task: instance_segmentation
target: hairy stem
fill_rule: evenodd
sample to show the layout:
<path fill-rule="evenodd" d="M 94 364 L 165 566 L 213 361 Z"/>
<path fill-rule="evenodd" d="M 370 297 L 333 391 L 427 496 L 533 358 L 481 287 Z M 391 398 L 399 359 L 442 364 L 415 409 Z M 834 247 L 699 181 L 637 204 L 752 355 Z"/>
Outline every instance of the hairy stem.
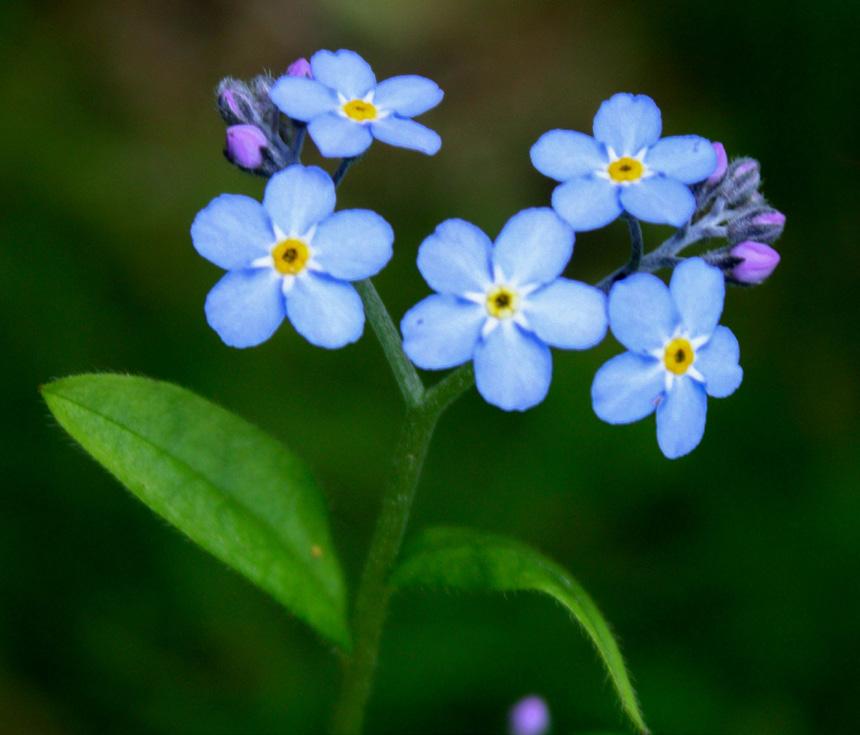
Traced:
<path fill-rule="evenodd" d="M 635 272 L 652 272 L 666 268 L 673 268 L 684 259 L 678 256 L 685 249 L 695 243 L 709 238 L 725 236 L 724 218 L 733 212 L 724 210 L 719 200 L 713 210 L 697 222 L 686 225 L 648 254 L 644 254 L 644 244 L 640 222 L 631 216 L 626 216 L 631 240 L 631 258 L 625 266 L 616 270 L 594 285 L 607 293 L 616 282 Z"/>
<path fill-rule="evenodd" d="M 454 371 L 426 392 L 418 403 L 408 407 L 393 461 L 392 472 L 383 497 L 381 510 L 376 526 L 358 590 L 353 618 L 354 650 L 345 663 L 342 688 L 334 709 L 331 727 L 331 735 L 359 735 L 362 731 L 366 706 L 372 690 L 381 639 L 391 593 L 387 580 L 399 554 L 425 459 L 436 424 L 446 408 L 474 384 L 473 367 L 469 364 Z"/>
<path fill-rule="evenodd" d="M 399 553 L 419 479 L 432 435 L 441 411 L 425 404 L 407 410 L 394 458 L 392 473 L 383 497 L 382 506 L 361 580 L 356 600 L 353 623 L 355 646 L 351 656 L 346 662 L 341 693 L 334 710 L 331 728 L 332 735 L 357 735 L 362 731 L 365 707 L 371 692 L 378 656 L 380 641 L 391 592 L 386 580 Z"/>
<path fill-rule="evenodd" d="M 351 167 L 360 160 L 361 155 L 342 159 L 332 178 L 336 188 L 337 188 Z"/>
<path fill-rule="evenodd" d="M 639 220 L 631 215 L 626 214 L 625 218 L 627 222 L 631 244 L 631 254 L 628 264 L 624 267 L 623 271 L 627 274 L 633 273 L 639 270 L 643 255 L 644 243 L 643 234 Z"/>
<path fill-rule="evenodd" d="M 412 364 L 403 351 L 399 332 L 370 278 L 355 284 L 363 301 L 367 318 L 381 345 L 407 406 L 412 407 L 419 405 L 425 393 L 423 382 Z"/>
<path fill-rule="evenodd" d="M 362 730 L 367 702 L 371 694 L 381 638 L 391 592 L 387 580 L 399 554 L 423 466 L 438 419 L 447 407 L 474 384 L 471 364 L 459 368 L 428 390 L 402 348 L 400 334 L 372 281 L 368 279 L 355 284 L 362 298 L 367 318 L 381 345 L 406 405 L 406 414 L 392 462 L 392 471 L 383 496 L 382 505 L 357 593 L 353 616 L 354 650 L 345 661 L 342 688 L 333 712 L 331 731 L 333 735 L 358 735 Z M 344 158 L 333 176 L 335 186 L 339 185 L 348 171 L 359 158 Z"/>
<path fill-rule="evenodd" d="M 294 127 L 293 136 L 290 147 L 290 152 L 293 162 L 297 163 L 301 163 L 301 156 L 303 147 L 307 132 L 307 128 L 306 124 L 300 123 L 293 123 Z"/>

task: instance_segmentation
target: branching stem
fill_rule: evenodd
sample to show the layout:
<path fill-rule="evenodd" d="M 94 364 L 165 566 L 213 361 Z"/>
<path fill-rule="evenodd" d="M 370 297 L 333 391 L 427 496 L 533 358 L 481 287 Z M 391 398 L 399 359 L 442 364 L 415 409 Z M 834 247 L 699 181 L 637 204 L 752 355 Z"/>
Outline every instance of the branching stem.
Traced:
<path fill-rule="evenodd" d="M 392 461 L 391 474 L 384 492 L 380 512 L 357 593 L 353 617 L 354 649 L 345 660 L 342 688 L 334 709 L 331 725 L 332 735 L 357 735 L 362 731 L 366 705 L 371 693 L 381 638 L 391 592 L 387 580 L 399 554 L 424 462 L 436 424 L 446 408 L 474 384 L 471 364 L 454 371 L 430 389 L 425 389 L 422 380 L 403 350 L 398 330 L 371 280 L 367 279 L 356 284 L 363 301 L 367 318 L 381 345 L 406 405 L 406 413 Z M 342 161 L 333 178 L 337 186 L 357 159 L 351 158 Z"/>

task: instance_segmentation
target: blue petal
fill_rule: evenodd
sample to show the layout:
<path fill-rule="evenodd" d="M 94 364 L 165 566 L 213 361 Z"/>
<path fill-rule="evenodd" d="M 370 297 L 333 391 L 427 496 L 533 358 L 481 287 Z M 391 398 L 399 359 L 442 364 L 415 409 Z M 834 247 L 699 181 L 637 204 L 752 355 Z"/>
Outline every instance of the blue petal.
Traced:
<path fill-rule="evenodd" d="M 741 384 L 743 376 L 743 369 L 738 365 L 739 357 L 739 346 L 736 337 L 727 327 L 718 326 L 707 344 L 696 351 L 694 366 L 705 378 L 705 387 L 708 395 L 717 398 L 723 398 L 732 394 Z"/>
<path fill-rule="evenodd" d="M 258 201 L 242 195 L 224 194 L 214 199 L 196 215 L 191 228 L 192 242 L 198 253 L 211 262 L 226 270 L 231 270 L 246 267 L 255 259 L 268 253 L 275 240 L 269 217 Z"/>
<path fill-rule="evenodd" d="M 695 198 L 689 188 L 681 182 L 661 175 L 643 179 L 635 184 L 621 188 L 620 201 L 626 211 L 641 220 L 658 224 L 668 224 L 679 228 L 690 220 L 695 210 Z"/>
<path fill-rule="evenodd" d="M 372 136 L 368 126 L 353 121 L 335 112 L 330 112 L 312 119 L 308 126 L 308 132 L 321 153 L 325 157 L 355 157 L 364 152 L 372 144 Z"/>
<path fill-rule="evenodd" d="M 612 358 L 601 367 L 596 374 L 591 389 L 593 407 L 597 417 L 610 424 L 628 424 L 639 420 L 651 414 L 658 405 L 665 386 L 665 371 L 658 360 L 631 352 L 626 352 Z"/>
<path fill-rule="evenodd" d="M 713 173 L 717 163 L 717 154 L 711 142 L 699 136 L 693 135 L 667 137 L 660 140 L 646 153 L 644 163 L 651 169 L 686 184 L 694 184 L 707 178 Z"/>
<path fill-rule="evenodd" d="M 700 442 L 704 433 L 707 409 L 707 396 L 703 386 L 688 376 L 680 376 L 675 379 L 672 387 L 658 407 L 656 416 L 658 445 L 665 456 L 671 460 L 690 453 Z"/>
<path fill-rule="evenodd" d="M 381 216 L 372 211 L 355 209 L 338 212 L 329 217 L 319 225 L 312 242 L 314 258 L 322 267 L 325 272 L 338 279 L 353 281 L 370 277 L 379 272 L 391 259 L 394 236 L 392 228 Z"/>
<path fill-rule="evenodd" d="M 608 161 L 604 148 L 591 136 L 575 131 L 556 129 L 543 134 L 532 147 L 530 153 L 531 160 L 536 169 L 544 175 L 561 182 L 577 177 L 589 174 L 599 169 L 605 169 Z"/>
<path fill-rule="evenodd" d="M 430 287 L 441 293 L 463 295 L 469 292 L 484 292 L 492 281 L 491 264 L 491 242 L 485 233 L 473 224 L 459 219 L 451 219 L 440 224 L 433 233 L 424 240 L 419 249 L 417 263 L 420 272 Z"/>
<path fill-rule="evenodd" d="M 618 93 L 602 103 L 594 119 L 594 136 L 600 142 L 612 148 L 618 156 L 632 156 L 657 142 L 660 137 L 662 126 L 660 110 L 652 99 L 645 95 L 635 95 L 624 93 Z"/>
<path fill-rule="evenodd" d="M 328 87 L 337 91 L 349 99 L 363 98 L 370 90 L 376 86 L 376 78 L 371 68 L 363 58 L 353 51 L 342 49 L 335 52 L 325 50 L 317 51 L 310 60 L 313 78 Z"/>
<path fill-rule="evenodd" d="M 256 346 L 268 340 L 278 328 L 284 317 L 284 301 L 281 289 L 282 280 L 274 270 L 266 268 L 230 271 L 210 290 L 205 303 L 205 311 L 208 323 L 228 346 L 240 348 Z"/>
<path fill-rule="evenodd" d="M 493 330 L 487 338 L 479 342 L 475 351 L 474 362 L 476 385 L 479 392 L 487 402 L 508 411 L 523 411 L 536 405 L 544 399 L 548 391 L 552 375 L 552 358 L 549 348 L 533 335 L 524 332 L 511 322 L 507 320 Z"/>
<path fill-rule="evenodd" d="M 313 345 L 330 349 L 339 348 L 356 341 L 362 336 L 365 319 L 362 302 L 357 292 L 351 284 L 320 274 L 308 273 L 296 278 L 286 297 L 287 316 L 295 329 Z"/>
<path fill-rule="evenodd" d="M 265 189 L 263 205 L 276 225 L 289 237 L 302 237 L 316 224 L 330 215 L 334 210 L 336 199 L 334 184 L 328 174 L 320 168 L 293 165 L 273 175 Z"/>
<path fill-rule="evenodd" d="M 338 102 L 335 92 L 318 81 L 299 77 L 282 76 L 274 85 L 270 92 L 270 96 L 275 105 L 286 115 L 295 120 L 306 121 L 336 109 Z"/>
<path fill-rule="evenodd" d="M 650 274 L 636 273 L 618 282 L 610 290 L 608 305 L 610 327 L 617 340 L 631 351 L 645 353 L 661 348 L 674 332 L 678 318 L 667 287 L 659 278 Z"/>
<path fill-rule="evenodd" d="M 413 117 L 421 114 L 437 106 L 444 97 L 444 93 L 435 82 L 427 78 L 415 75 L 405 75 L 391 78 L 382 82 L 377 86 L 374 96 L 373 101 L 376 106 L 385 110 L 391 110 L 404 117 Z"/>
<path fill-rule="evenodd" d="M 585 231 L 601 228 L 616 219 L 622 212 L 617 187 L 605 179 L 592 176 L 586 176 L 573 179 L 555 188 L 552 195 L 552 207 L 577 231 Z"/>
<path fill-rule="evenodd" d="M 607 327 L 606 298 L 602 291 L 592 286 L 576 281 L 560 278 L 526 297 L 524 312 L 530 327 L 540 339 L 552 346 L 567 349 L 587 349 L 599 343 L 605 335 Z"/>
<path fill-rule="evenodd" d="M 700 258 L 689 258 L 675 268 L 670 283 L 670 291 L 678 313 L 684 326 L 692 337 L 706 337 L 711 335 L 719 322 L 724 303 L 725 289 L 724 277 L 720 269 L 710 265 Z"/>
<path fill-rule="evenodd" d="M 419 123 L 412 120 L 392 115 L 370 124 L 372 134 L 377 139 L 388 144 L 418 151 L 428 155 L 434 155 L 441 148 L 441 138 L 436 132 Z"/>
<path fill-rule="evenodd" d="M 481 329 L 487 318 L 486 312 L 481 306 L 446 295 L 431 295 L 410 309 L 401 320 L 401 329 L 404 339 L 403 348 L 409 359 L 419 367 L 425 369 L 446 369 L 464 363 L 472 357 Z"/>
<path fill-rule="evenodd" d="M 496 240 L 492 255 L 494 265 L 501 270 L 508 282 L 515 285 L 542 284 L 548 283 L 560 275 L 572 256 L 574 241 L 574 232 L 552 209 L 543 207 L 523 210 L 509 219 Z"/>

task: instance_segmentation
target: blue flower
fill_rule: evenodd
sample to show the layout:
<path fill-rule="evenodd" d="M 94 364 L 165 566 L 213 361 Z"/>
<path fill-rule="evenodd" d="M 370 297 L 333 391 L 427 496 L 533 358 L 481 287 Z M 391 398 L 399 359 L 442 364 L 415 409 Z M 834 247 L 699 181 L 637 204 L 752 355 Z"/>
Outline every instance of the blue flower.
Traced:
<path fill-rule="evenodd" d="M 635 274 L 614 285 L 609 295 L 609 319 L 612 333 L 630 351 L 616 356 L 603 365 L 597 373 L 592 386 L 593 407 L 600 419 L 613 424 L 633 423 L 656 411 L 658 445 L 666 457 L 673 459 L 691 452 L 702 440 L 706 418 L 707 396 L 721 398 L 731 395 L 742 382 L 738 341 L 729 329 L 718 324 L 723 308 L 725 286 L 722 272 L 699 258 L 690 258 L 675 268 L 669 288 L 659 279 L 651 274 Z"/>
<path fill-rule="evenodd" d="M 624 211 L 643 221 L 680 227 L 689 221 L 695 210 L 695 199 L 688 186 L 708 178 L 717 166 L 717 156 L 709 140 L 694 135 L 676 136 L 660 139 L 662 125 L 660 110 L 649 96 L 619 93 L 602 103 L 593 121 L 594 137 L 575 131 L 553 130 L 544 134 L 531 148 L 531 159 L 538 172 L 563 183 L 553 191 L 552 206 L 577 231 L 593 230 L 609 224 Z"/>
<path fill-rule="evenodd" d="M 439 293 L 429 296 L 408 311 L 401 322 L 405 352 L 416 365 L 425 369 L 445 369 L 473 360 L 478 391 L 490 403 L 506 410 L 525 410 L 544 400 L 551 380 L 552 360 L 548 345 L 566 349 L 585 349 L 598 344 L 606 333 L 605 295 L 593 286 L 559 277 L 573 253 L 574 233 L 550 208 L 535 208 L 522 211 L 509 220 L 493 245 L 482 229 L 457 218 L 442 223 L 419 247 L 418 268 L 429 285 Z"/>
<path fill-rule="evenodd" d="M 217 197 L 197 215 L 190 230 L 194 247 L 207 260 L 228 271 L 209 293 L 204 306 L 208 322 L 227 345 L 240 348 L 255 346 L 271 338 L 286 315 L 293 327 L 313 345 L 336 349 L 359 339 L 363 331 L 364 315 L 361 299 L 350 282 L 370 277 L 382 270 L 392 255 L 393 231 L 380 215 L 367 210 L 346 210 L 335 213 L 335 187 L 329 175 L 319 168 L 294 165 L 274 175 L 267 184 L 262 205 L 250 197 L 226 194 Z"/>
<path fill-rule="evenodd" d="M 292 119 L 308 123 L 308 132 L 324 157 L 352 157 L 360 155 L 371 145 L 373 138 L 392 145 L 417 150 L 429 155 L 435 154 L 441 146 L 441 140 L 437 133 L 410 119 L 435 107 L 443 98 L 443 91 L 431 80 L 415 75 L 393 77 L 378 84 L 372 70 L 365 60 L 355 52 L 343 49 L 336 52 L 323 50 L 313 54 L 310 64 L 314 79 L 288 76 L 281 77 L 272 88 L 270 96 L 279 109 Z"/>

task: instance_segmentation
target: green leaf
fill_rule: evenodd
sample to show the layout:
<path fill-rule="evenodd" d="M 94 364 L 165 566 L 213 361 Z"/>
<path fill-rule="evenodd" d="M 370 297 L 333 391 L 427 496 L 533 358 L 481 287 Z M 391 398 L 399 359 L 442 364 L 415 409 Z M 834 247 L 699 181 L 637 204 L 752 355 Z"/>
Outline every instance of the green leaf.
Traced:
<path fill-rule="evenodd" d="M 424 532 L 408 546 L 390 581 L 397 587 L 421 587 L 455 589 L 474 591 L 535 591 L 545 593 L 559 602 L 572 613 L 596 648 L 605 665 L 623 708 L 640 732 L 648 732 L 620 651 L 608 625 L 595 604 L 577 582 L 562 567 L 521 543 L 507 538 L 468 529 L 452 528 L 435 528 Z"/>
<path fill-rule="evenodd" d="M 347 649 L 351 643 L 346 618 L 346 596 L 342 573 L 332 544 L 324 501 L 306 467 L 277 441 L 240 418 L 178 386 L 139 377 L 105 374 L 62 378 L 40 389 L 54 417 L 91 455 L 149 507 L 219 559 L 243 574 L 324 636 Z"/>

